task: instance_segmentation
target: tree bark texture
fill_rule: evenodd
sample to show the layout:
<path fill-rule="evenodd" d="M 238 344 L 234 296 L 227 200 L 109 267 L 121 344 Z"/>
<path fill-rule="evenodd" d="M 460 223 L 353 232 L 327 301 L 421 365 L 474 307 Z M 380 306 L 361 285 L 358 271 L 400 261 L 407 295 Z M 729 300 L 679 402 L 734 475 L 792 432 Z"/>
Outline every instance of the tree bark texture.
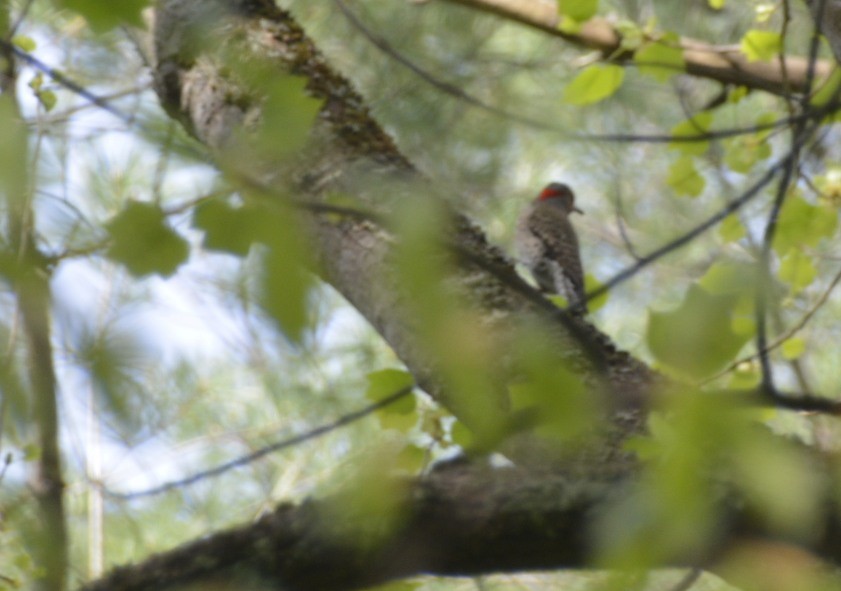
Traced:
<path fill-rule="evenodd" d="M 337 499 L 310 500 L 299 505 L 282 505 L 256 522 L 203 538 L 132 566 L 120 568 L 84 589 L 121 591 L 178 587 L 205 581 L 233 587 L 288 589 L 351 589 L 421 573 L 461 575 L 545 568 L 590 567 L 598 521 L 633 485 L 635 464 L 621 464 L 620 469 L 596 465 L 618 462 L 610 450 L 600 450 L 598 462 L 588 456 L 589 470 L 531 470 L 521 467 L 493 470 L 468 461 L 445 465 L 422 478 L 392 482 L 395 522 L 378 515 L 355 514 Z M 266 0 L 163 0 L 158 3 L 154 29 L 157 64 L 155 72 L 156 89 L 164 107 L 215 154 L 223 154 L 239 131 L 260 117 L 261 100 L 245 90 L 220 57 L 228 50 L 243 60 L 269 60 L 278 71 L 306 77 L 308 94 L 325 100 L 310 146 L 292 166 L 285 162 L 244 172 L 266 183 L 273 183 L 316 206 L 328 190 L 350 193 L 365 208 L 379 205 L 364 189 L 371 184 L 387 184 L 400 199 L 425 199 L 434 192 L 371 116 L 362 99 L 345 78 L 333 71 L 291 15 Z M 508 257 L 489 244 L 478 227 L 454 213 L 450 242 L 456 253 L 452 282 L 494 330 L 504 331 L 536 320 L 554 327 L 559 355 L 620 408 L 613 417 L 621 438 L 638 428 L 644 412 L 644 395 L 659 378 L 641 362 L 621 351 L 586 320 L 549 311 L 516 274 Z M 439 361 L 420 344 L 406 293 L 398 286 L 391 253 L 396 237 L 376 221 L 350 216 L 335 218 L 305 207 L 301 210 L 311 230 L 321 276 L 349 301 L 392 347 L 427 392 L 459 416 L 459 407 L 439 369 Z M 665 563 L 676 565 L 707 564 L 727 540 L 763 531 L 734 501 L 724 500 L 716 530 L 719 537 L 688 555 L 669 556 Z M 807 546 L 827 558 L 841 559 L 841 538 L 835 517 Z"/>

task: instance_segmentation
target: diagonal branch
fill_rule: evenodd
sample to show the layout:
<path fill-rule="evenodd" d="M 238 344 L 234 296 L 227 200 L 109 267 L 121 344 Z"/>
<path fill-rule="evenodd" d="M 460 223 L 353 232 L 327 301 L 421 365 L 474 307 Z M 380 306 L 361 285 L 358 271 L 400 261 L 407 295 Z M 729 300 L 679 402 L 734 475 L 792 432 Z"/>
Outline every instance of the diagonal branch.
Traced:
<path fill-rule="evenodd" d="M 681 38 L 678 45 L 682 50 L 687 74 L 716 81 L 726 84 L 734 84 L 785 96 L 792 91 L 803 92 L 807 87 L 809 60 L 803 57 L 785 56 L 775 62 L 749 61 L 738 47 L 728 46 L 724 47 L 689 38 Z M 543 31 L 583 48 L 598 50 L 604 55 L 620 60 L 630 59 L 631 52 L 621 50 L 621 34 L 609 21 L 596 17 L 583 24 L 578 32 L 573 33 L 563 32 L 557 28 L 560 21 L 556 0 L 447 0 L 452 2 L 497 15 Z M 815 63 L 815 74 L 821 79 L 829 75 L 832 64 L 824 60 Z"/>

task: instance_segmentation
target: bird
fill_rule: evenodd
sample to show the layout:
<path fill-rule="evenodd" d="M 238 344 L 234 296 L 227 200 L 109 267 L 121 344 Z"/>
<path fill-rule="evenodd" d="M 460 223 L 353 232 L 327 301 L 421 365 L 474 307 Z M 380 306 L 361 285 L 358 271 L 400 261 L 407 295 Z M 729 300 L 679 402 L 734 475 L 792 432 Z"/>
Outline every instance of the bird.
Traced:
<path fill-rule="evenodd" d="M 515 237 L 515 243 L 519 259 L 530 271 L 541 291 L 564 296 L 568 303 L 569 310 L 579 313 L 587 313 L 584 284 L 584 274 L 580 256 L 578 239 L 570 218 L 572 212 L 583 213 L 575 204 L 575 196 L 570 187 L 564 183 L 552 182 L 545 187 L 523 211 L 518 219 Z"/>

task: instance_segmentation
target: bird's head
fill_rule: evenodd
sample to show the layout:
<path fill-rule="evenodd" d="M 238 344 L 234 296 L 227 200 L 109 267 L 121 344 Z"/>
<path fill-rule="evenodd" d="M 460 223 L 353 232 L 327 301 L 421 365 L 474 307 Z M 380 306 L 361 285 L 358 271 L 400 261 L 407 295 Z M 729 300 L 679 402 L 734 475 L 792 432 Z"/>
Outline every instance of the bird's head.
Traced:
<path fill-rule="evenodd" d="M 569 186 L 563 183 L 553 182 L 546 186 L 537 197 L 537 201 L 551 204 L 560 207 L 568 214 L 572 212 L 583 213 L 580 209 L 575 206 L 575 197 L 573 192 Z"/>

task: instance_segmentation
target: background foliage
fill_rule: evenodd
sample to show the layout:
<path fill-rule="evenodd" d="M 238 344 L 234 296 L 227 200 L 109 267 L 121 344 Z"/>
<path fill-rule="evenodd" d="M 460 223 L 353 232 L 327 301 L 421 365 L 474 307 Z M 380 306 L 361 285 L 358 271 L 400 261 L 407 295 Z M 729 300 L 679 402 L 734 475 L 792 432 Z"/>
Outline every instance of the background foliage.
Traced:
<path fill-rule="evenodd" d="M 38 574 L 26 538 L 37 516 L 24 480 L 38 454 L 16 283 L 14 219 L 24 198 L 38 250 L 50 260 L 53 328 L 73 582 L 96 576 L 104 566 L 133 560 L 229 524 L 250 520 L 277 501 L 319 495 L 392 469 L 413 474 L 472 440 L 461 424 L 420 392 L 316 439 L 208 479 L 154 496 L 126 500 L 118 497 L 182 478 L 337 419 L 412 384 L 397 358 L 345 302 L 298 265 L 309 256 L 293 211 L 254 191 L 236 187 L 156 104 L 139 34 L 144 0 L 108 4 L 78 0 L 20 1 L 3 6 L 16 24 L 13 43 L 102 98 L 128 118 L 116 117 L 21 61 L 14 102 L 6 95 L 1 104 L 0 177 L 4 193 L 0 306 L 2 470 L 0 477 L 1 546 L 0 587 L 17 588 Z M 354 22 L 332 2 L 291 1 L 291 8 L 339 70 L 350 76 L 401 148 L 457 209 L 467 212 L 509 253 L 516 213 L 546 181 L 561 179 L 574 186 L 585 215 L 576 221 L 591 284 L 602 283 L 744 193 L 787 153 L 793 139 L 788 126 L 698 142 L 596 141 L 581 134 L 683 135 L 759 125 L 782 119 L 801 108 L 791 99 L 683 75 L 677 37 L 738 45 L 751 60 L 773 61 L 782 52 L 806 56 L 813 30 L 805 7 L 798 3 L 627 0 L 561 3 L 569 31 L 595 14 L 611 16 L 634 60 L 612 61 L 534 30 L 451 3 L 353 2 Z M 625 349 L 695 387 L 746 387 L 760 380 L 754 353 L 756 271 L 774 184 L 763 195 L 687 245 L 613 289 L 591 319 Z M 606 544 L 606 563 L 640 568 L 656 563 L 663 552 L 702 534 L 715 493 L 700 484 L 699 467 L 727 455 L 760 511 L 796 536 L 814 515 L 815 478 L 790 453 L 746 435 L 758 421 L 824 447 L 834 443 L 832 422 L 773 410 L 744 416 L 716 400 L 687 396 L 651 419 L 651 436 L 633 443 L 652 467 L 634 510 L 650 518 L 631 539 Z M 827 121 L 798 161 L 773 244 L 771 281 L 773 362 L 781 388 L 831 394 L 839 378 L 833 337 L 839 333 L 836 239 L 839 186 L 837 130 Z M 297 152 L 319 107 L 292 78 L 270 81 L 260 147 L 270 153 Z M 535 363 L 530 386 L 511 389 L 513 405 L 557 405 L 545 392 L 574 382 Z M 419 268 L 430 248 L 415 210 L 407 224 L 406 281 L 429 286 L 433 277 Z M 550 434 L 568 436 L 592 411 L 574 399 L 548 422 Z M 453 373 L 480 376 L 487 358 L 454 357 Z M 543 585 L 523 577 L 474 583 L 483 589 Z M 623 588 L 628 582 L 575 577 L 557 584 Z M 435 327 L 446 325 L 444 305 L 419 309 Z M 280 138 L 271 132 L 295 121 L 297 128 Z M 359 499 L 384 492 L 363 486 Z M 426 580 L 424 589 L 452 584 Z M 819 57 L 832 59 L 822 42 Z"/>

